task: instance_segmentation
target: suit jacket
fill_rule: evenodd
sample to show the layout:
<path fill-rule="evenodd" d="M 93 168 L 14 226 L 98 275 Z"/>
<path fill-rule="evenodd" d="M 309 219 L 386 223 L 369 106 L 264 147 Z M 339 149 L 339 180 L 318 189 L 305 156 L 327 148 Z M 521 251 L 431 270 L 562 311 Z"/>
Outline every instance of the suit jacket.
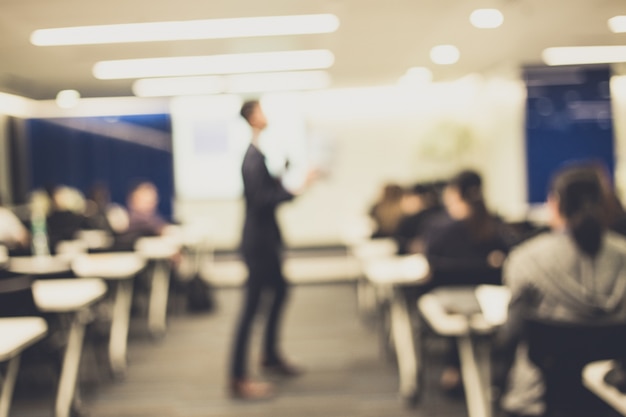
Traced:
<path fill-rule="evenodd" d="M 244 255 L 255 256 L 261 256 L 265 253 L 274 253 L 282 247 L 282 239 L 275 213 L 277 206 L 282 202 L 290 200 L 295 196 L 284 188 L 279 179 L 272 177 L 265 164 L 265 157 L 256 146 L 251 144 L 245 154 L 242 166 L 242 172 L 246 210 L 241 246 Z"/>

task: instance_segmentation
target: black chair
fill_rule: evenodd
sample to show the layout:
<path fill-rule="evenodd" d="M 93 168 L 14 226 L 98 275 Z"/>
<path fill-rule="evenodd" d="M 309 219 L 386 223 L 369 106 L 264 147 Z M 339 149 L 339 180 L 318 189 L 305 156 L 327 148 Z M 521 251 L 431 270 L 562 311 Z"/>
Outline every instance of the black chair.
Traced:
<path fill-rule="evenodd" d="M 546 406 L 545 417 L 598 417 L 612 414 L 609 407 L 584 387 L 582 383 L 582 370 L 586 364 L 597 360 L 626 358 L 626 322 L 600 322 L 589 324 L 577 324 L 533 318 L 526 321 L 526 339 L 529 350 L 529 358 L 541 369 L 546 388 L 544 399 Z"/>
<path fill-rule="evenodd" d="M 0 317 L 38 316 L 41 315 L 36 307 L 32 291 L 32 287 L 33 277 L 26 275 L 13 274 L 5 270 L 0 270 Z"/>

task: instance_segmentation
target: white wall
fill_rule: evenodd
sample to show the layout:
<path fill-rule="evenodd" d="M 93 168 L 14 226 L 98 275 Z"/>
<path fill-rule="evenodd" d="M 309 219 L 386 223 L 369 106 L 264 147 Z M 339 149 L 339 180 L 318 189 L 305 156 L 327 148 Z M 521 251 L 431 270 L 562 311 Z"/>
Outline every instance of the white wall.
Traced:
<path fill-rule="evenodd" d="M 525 89 L 521 82 L 469 77 L 453 83 L 440 83 L 413 89 L 391 87 L 315 92 L 292 97 L 295 105 L 301 106 L 312 129 L 333 141 L 334 155 L 331 172 L 296 200 L 281 207 L 279 214 L 286 240 L 291 246 L 339 243 L 345 226 L 352 218 L 363 214 L 375 198 L 380 187 L 388 180 L 408 185 L 418 181 L 445 178 L 466 167 L 475 168 L 484 174 L 487 197 L 492 207 L 503 214 L 515 215 L 525 208 L 525 184 L 523 150 L 523 113 Z M 223 201 L 178 201 L 175 210 L 180 219 L 210 219 L 215 244 L 219 247 L 232 248 L 238 243 L 242 217 L 242 200 Z"/>
<path fill-rule="evenodd" d="M 340 241 L 343 230 L 350 219 L 363 214 L 372 202 L 380 186 L 387 181 L 395 181 L 405 184 L 449 176 L 463 167 L 475 168 L 484 174 L 487 199 L 493 209 L 507 216 L 514 217 L 523 214 L 525 209 L 524 111 L 525 89 L 521 81 L 507 79 L 467 77 L 454 83 L 439 83 L 419 88 L 387 87 L 345 90 L 334 90 L 291 96 L 295 104 L 301 108 L 311 128 L 332 142 L 333 152 L 332 171 L 304 195 L 282 207 L 279 213 L 286 239 L 292 245 L 332 244 Z M 127 113 L 146 113 L 167 111 L 167 101 L 129 98 L 83 100 L 76 109 L 60 110 L 51 102 L 40 102 L 2 95 L 0 99 L 0 113 L 22 117 L 62 117 Z M 242 199 L 210 201 L 175 201 L 175 213 L 179 220 L 196 220 L 211 231 L 215 245 L 222 248 L 234 248 L 238 244 L 243 210 Z M 615 180 L 623 198 L 626 195 L 626 77 L 617 75 L 612 81 L 617 167 Z M 624 68 L 619 67 L 616 74 L 625 74 Z"/>

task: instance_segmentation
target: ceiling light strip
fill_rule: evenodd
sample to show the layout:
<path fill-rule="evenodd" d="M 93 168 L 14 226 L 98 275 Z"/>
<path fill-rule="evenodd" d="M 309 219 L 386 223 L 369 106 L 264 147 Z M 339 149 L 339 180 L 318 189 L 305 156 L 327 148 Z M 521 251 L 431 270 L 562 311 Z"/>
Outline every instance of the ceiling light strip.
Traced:
<path fill-rule="evenodd" d="M 620 16 L 615 16 L 609 19 L 608 22 L 609 27 L 612 32 L 617 33 L 626 33 L 626 16 L 622 15 Z"/>
<path fill-rule="evenodd" d="M 215 39 L 288 35 L 330 33 L 337 30 L 339 26 L 339 19 L 333 14 L 312 14 L 308 15 L 278 16 L 220 19 L 140 23 L 43 29 L 34 31 L 31 35 L 31 43 L 38 46 L 102 44 L 186 40 L 197 39 Z"/>
<path fill-rule="evenodd" d="M 143 97 L 198 95 L 229 93 L 272 92 L 285 91 L 296 91 L 320 89 L 329 87 L 331 81 L 327 71 L 302 71 L 300 72 L 287 72 L 252 74 L 241 74 L 225 76 L 158 78 L 139 79 L 133 85 L 133 91 L 135 95 Z"/>
<path fill-rule="evenodd" d="M 617 46 L 593 46 L 571 47 L 558 47 L 546 48 L 542 53 L 542 57 L 545 63 L 552 66 L 561 65 L 601 64 L 606 63 L 626 62 L 626 46 L 619 45 Z"/>
<path fill-rule="evenodd" d="M 212 75 L 261 72 L 288 71 L 330 68 L 334 62 L 334 56 L 330 50 L 301 50 L 297 51 L 287 51 L 203 56 L 154 58 L 108 61 L 102 61 L 95 64 L 93 68 L 93 75 L 99 79 L 124 79 L 158 77 L 202 75 Z"/>

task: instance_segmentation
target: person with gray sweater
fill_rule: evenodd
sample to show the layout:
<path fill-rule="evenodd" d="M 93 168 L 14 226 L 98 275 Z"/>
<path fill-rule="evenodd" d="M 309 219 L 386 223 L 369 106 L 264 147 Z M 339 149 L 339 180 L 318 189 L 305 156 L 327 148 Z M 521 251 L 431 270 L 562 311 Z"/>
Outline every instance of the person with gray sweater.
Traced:
<path fill-rule="evenodd" d="M 521 244 L 511 252 L 504 265 L 503 282 L 511 291 L 508 320 L 499 333 L 500 345 L 520 341 L 525 317 L 531 315 L 540 318 L 580 323 L 598 322 L 603 320 L 626 319 L 626 239 L 608 229 L 605 223 L 607 206 L 598 177 L 589 166 L 571 166 L 559 172 L 554 178 L 547 204 L 551 214 L 551 231 L 535 237 Z M 525 343 L 521 341 L 516 346 L 512 364 L 501 400 L 501 408 L 511 416 L 540 416 L 546 409 L 542 399 L 544 387 L 540 370 L 529 360 Z"/>

